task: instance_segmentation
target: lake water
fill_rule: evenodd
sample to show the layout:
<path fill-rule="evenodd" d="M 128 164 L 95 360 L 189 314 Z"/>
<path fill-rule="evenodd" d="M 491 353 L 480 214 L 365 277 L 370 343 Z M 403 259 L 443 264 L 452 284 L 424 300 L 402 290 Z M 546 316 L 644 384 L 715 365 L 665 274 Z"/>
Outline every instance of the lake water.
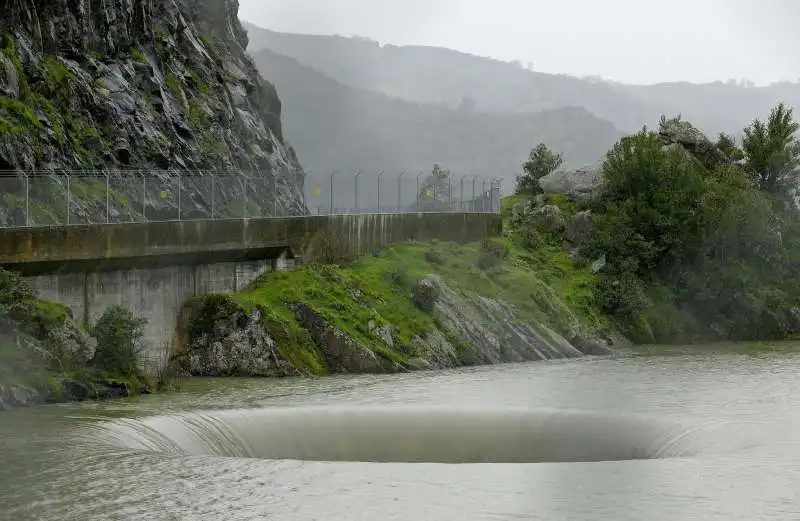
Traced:
<path fill-rule="evenodd" d="M 182 392 L 111 403 L 74 404 L 0 413 L 0 520 L 15 520 L 362 520 L 740 520 L 800 520 L 800 357 L 784 354 L 757 357 L 705 354 L 697 356 L 614 358 L 500 366 L 436 373 L 281 380 L 207 380 L 184 382 Z"/>

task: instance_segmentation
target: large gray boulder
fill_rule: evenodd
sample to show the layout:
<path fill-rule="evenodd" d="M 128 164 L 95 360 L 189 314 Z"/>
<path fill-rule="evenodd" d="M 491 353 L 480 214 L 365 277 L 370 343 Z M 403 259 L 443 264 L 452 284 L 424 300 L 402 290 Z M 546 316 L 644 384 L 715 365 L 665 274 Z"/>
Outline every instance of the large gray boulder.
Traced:
<path fill-rule="evenodd" d="M 603 179 L 599 164 L 595 165 L 573 170 L 565 171 L 556 171 L 540 179 L 539 182 L 540 186 L 545 193 L 563 195 L 569 199 L 574 200 L 579 200 L 591 198 L 602 188 L 603 183 Z"/>
<path fill-rule="evenodd" d="M 662 118 L 659 129 L 659 135 L 665 147 L 674 147 L 679 146 L 691 154 L 701 162 L 705 168 L 712 169 L 729 160 L 723 152 L 699 130 L 690 123 L 677 118 L 668 119 Z"/>

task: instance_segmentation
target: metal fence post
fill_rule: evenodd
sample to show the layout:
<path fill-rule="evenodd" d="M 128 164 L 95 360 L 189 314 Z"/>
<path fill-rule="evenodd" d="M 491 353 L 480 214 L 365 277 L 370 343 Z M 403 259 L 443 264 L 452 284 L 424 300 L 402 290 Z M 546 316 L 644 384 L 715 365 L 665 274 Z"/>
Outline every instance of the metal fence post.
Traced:
<path fill-rule="evenodd" d="M 452 210 L 452 176 L 448 176 L 448 211 L 451 212 Z"/>
<path fill-rule="evenodd" d="M 273 172 L 272 183 L 273 208 L 272 217 L 278 217 L 278 213 L 277 209 L 278 203 L 278 198 L 277 194 L 278 192 L 277 185 L 278 179 L 277 181 L 277 177 Z"/>
<path fill-rule="evenodd" d="M 384 175 L 385 173 L 384 171 L 380 171 L 377 178 L 377 213 L 381 213 L 381 179 Z"/>
<path fill-rule="evenodd" d="M 106 224 L 110 223 L 110 173 L 106 172 L 105 176 L 106 182 Z"/>
<path fill-rule="evenodd" d="M 334 211 L 334 178 L 337 172 L 338 171 L 333 171 L 330 175 L 330 205 L 329 214 L 332 215 Z"/>
<path fill-rule="evenodd" d="M 397 209 L 398 213 L 402 213 L 402 192 L 401 181 L 404 174 L 406 173 L 405 170 L 401 170 L 400 174 L 398 175 L 397 182 L 398 193 L 397 195 L 398 199 L 397 204 Z"/>
<path fill-rule="evenodd" d="M 30 194 L 29 186 L 30 182 L 29 179 L 29 174 L 23 174 L 25 178 L 25 226 L 31 226 L 30 211 L 30 201 L 29 192 Z"/>
<path fill-rule="evenodd" d="M 481 212 L 484 213 L 486 212 L 485 201 L 486 203 L 486 179 L 482 180 L 482 185 L 481 208 Z"/>
<path fill-rule="evenodd" d="M 420 208 L 420 177 L 424 174 L 421 172 L 417 175 L 416 180 L 416 211 L 419 212 Z"/>
<path fill-rule="evenodd" d="M 476 184 L 477 176 L 473 176 L 472 183 L 472 196 L 471 207 L 470 211 L 475 213 L 476 209 Z"/>
<path fill-rule="evenodd" d="M 359 213 L 359 203 L 358 199 L 359 179 L 362 173 L 363 172 L 359 169 L 354 176 L 354 213 Z"/>
<path fill-rule="evenodd" d="M 146 186 L 147 172 L 141 172 L 142 178 L 142 215 L 143 221 L 147 222 L 146 211 Z"/>
<path fill-rule="evenodd" d="M 248 190 L 247 192 L 249 177 L 248 175 L 241 173 L 242 177 L 244 180 L 243 187 L 244 185 L 243 192 L 243 219 L 247 219 L 248 195 Z"/>
<path fill-rule="evenodd" d="M 466 177 L 467 176 L 461 176 L 460 183 L 460 211 L 463 212 L 464 210 L 464 181 Z"/>
<path fill-rule="evenodd" d="M 178 172 L 177 177 L 177 181 L 178 189 L 177 187 L 178 195 L 177 193 L 178 205 L 178 221 L 182 220 L 182 177 L 181 172 Z"/>
<path fill-rule="evenodd" d="M 215 219 L 215 174 L 210 172 L 211 191 L 210 214 L 211 221 Z"/>
<path fill-rule="evenodd" d="M 71 191 L 70 174 L 68 173 L 65 174 L 66 182 L 66 225 L 70 224 Z"/>

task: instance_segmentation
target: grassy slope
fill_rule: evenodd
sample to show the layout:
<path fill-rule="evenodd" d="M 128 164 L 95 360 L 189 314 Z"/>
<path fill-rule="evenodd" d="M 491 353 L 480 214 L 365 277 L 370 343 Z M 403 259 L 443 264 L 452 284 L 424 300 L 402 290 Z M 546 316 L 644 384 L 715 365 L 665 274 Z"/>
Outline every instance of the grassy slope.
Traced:
<path fill-rule="evenodd" d="M 576 315 L 584 326 L 608 328 L 610 322 L 597 311 L 592 301 L 591 286 L 594 276 L 588 268 L 577 266 L 560 248 L 544 245 L 533 252 L 523 250 L 508 236 L 496 240 L 505 244 L 510 252 L 503 263 L 483 270 L 475 265 L 481 255 L 481 243 L 462 245 L 450 243 L 402 244 L 387 248 L 377 256 L 365 257 L 347 266 L 305 266 L 292 271 L 268 274 L 243 291 L 230 297 L 246 310 L 257 306 L 269 316 L 271 332 L 279 337 L 279 349 L 295 366 L 313 372 L 324 372 L 319 353 L 297 323 L 285 303 L 296 301 L 306 302 L 335 326 L 389 360 L 404 361 L 417 355 L 412 337 L 423 334 L 435 326 L 434 317 L 418 309 L 412 302 L 412 283 L 431 274 L 439 275 L 451 286 L 486 297 L 500 299 L 511 305 L 520 319 L 537 319 L 562 334 L 569 334 Z M 390 323 L 397 329 L 399 340 L 392 352 L 370 334 L 369 322 L 379 325 Z"/>

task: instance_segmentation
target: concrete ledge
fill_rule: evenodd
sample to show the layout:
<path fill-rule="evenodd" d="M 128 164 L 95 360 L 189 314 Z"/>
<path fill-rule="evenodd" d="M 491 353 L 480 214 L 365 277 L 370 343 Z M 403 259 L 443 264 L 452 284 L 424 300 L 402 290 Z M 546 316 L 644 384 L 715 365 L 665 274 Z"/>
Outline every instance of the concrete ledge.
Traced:
<path fill-rule="evenodd" d="M 85 270 L 88 265 L 96 269 L 116 269 L 114 265 L 144 262 L 150 265 L 187 264 L 204 264 L 221 260 L 234 261 L 274 255 L 279 251 L 288 250 L 295 255 L 301 255 L 315 234 L 324 231 L 342 239 L 354 255 L 365 255 L 383 246 L 409 240 L 424 241 L 434 239 L 445 241 L 468 242 L 499 235 L 502 231 L 502 219 L 498 214 L 478 213 L 409 213 L 405 214 L 364 214 L 223 220 L 176 221 L 21 228 L 0 228 L 0 265 L 24 271 L 48 272 L 63 270 Z"/>

